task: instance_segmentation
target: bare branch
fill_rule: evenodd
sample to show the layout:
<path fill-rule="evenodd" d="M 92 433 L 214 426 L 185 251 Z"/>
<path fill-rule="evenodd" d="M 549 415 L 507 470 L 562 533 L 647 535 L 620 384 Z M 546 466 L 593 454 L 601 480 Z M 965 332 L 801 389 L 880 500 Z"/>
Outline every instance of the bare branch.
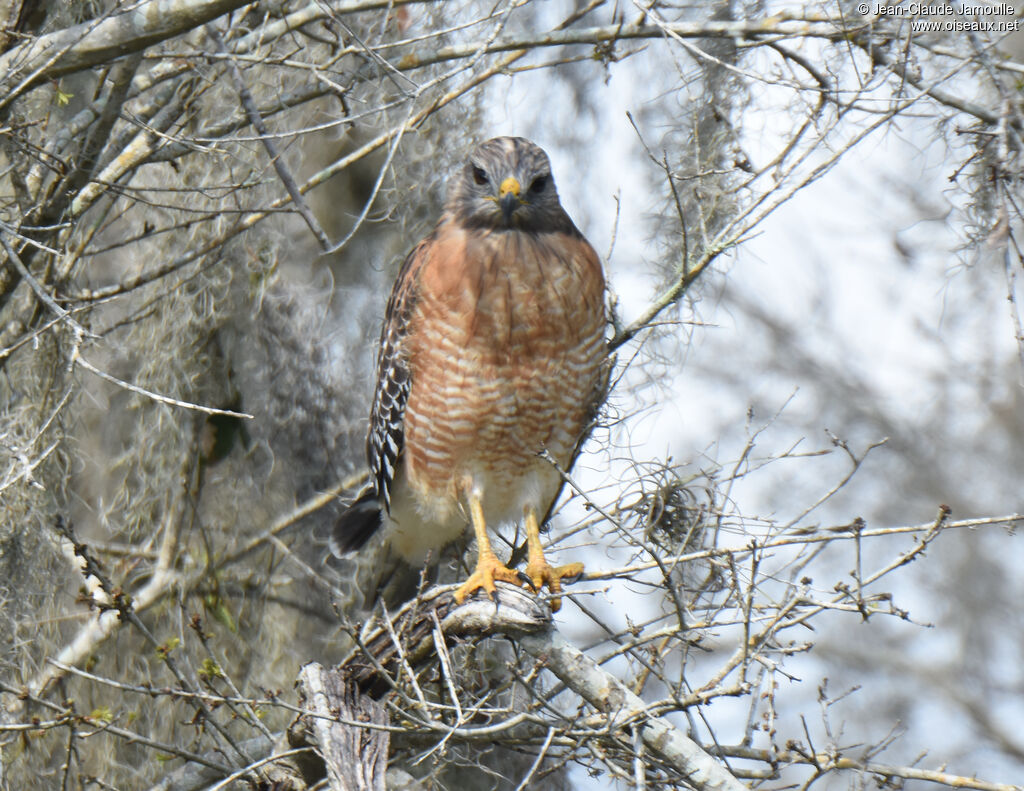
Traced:
<path fill-rule="evenodd" d="M 5 107 L 25 91 L 42 81 L 91 67 L 140 50 L 194 28 L 246 4 L 249 0 L 175 0 L 169 3 L 156 0 L 140 0 L 133 8 L 98 20 L 93 20 L 31 40 L 14 48 L 0 57 L 0 108 Z"/>
<path fill-rule="evenodd" d="M 565 640 L 557 630 L 549 629 L 521 637 L 520 641 L 524 648 L 537 658 L 566 685 L 608 717 L 607 727 L 613 731 L 631 726 L 638 729 L 645 745 L 684 775 L 698 791 L 743 791 L 747 788 L 710 756 L 698 745 L 662 718 L 649 716 L 647 704 L 626 687 L 620 680 L 598 667 L 596 663 Z"/>

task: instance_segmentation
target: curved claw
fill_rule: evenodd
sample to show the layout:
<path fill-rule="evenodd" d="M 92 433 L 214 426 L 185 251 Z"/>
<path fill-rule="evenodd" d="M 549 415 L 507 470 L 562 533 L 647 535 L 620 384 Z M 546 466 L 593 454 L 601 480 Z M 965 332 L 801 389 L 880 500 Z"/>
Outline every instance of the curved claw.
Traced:
<path fill-rule="evenodd" d="M 522 571 L 517 571 L 517 576 L 524 587 L 529 587 L 535 594 L 540 590 L 534 582 L 529 575 Z"/>

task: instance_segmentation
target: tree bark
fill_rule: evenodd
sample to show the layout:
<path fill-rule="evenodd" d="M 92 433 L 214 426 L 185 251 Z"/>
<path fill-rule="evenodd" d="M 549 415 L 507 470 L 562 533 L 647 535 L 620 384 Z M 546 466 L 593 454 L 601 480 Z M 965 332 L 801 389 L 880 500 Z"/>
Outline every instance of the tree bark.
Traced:
<path fill-rule="evenodd" d="M 298 680 L 300 704 L 311 712 L 301 716 L 309 739 L 316 746 L 324 760 L 329 788 L 333 791 L 386 791 L 386 777 L 390 737 L 387 730 L 371 727 L 388 725 L 389 719 L 382 705 L 360 691 L 343 670 L 325 668 L 317 663 L 309 663 L 301 669 Z M 366 723 L 367 728 L 356 723 Z"/>

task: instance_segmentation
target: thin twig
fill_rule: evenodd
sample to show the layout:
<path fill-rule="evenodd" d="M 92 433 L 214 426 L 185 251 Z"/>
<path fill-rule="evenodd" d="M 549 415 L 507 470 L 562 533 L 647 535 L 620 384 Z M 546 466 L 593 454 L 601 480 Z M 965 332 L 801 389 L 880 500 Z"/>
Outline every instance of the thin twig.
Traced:
<path fill-rule="evenodd" d="M 72 356 L 72 365 L 79 365 L 99 377 L 111 383 L 161 403 L 197 411 L 213 415 L 222 415 L 239 418 L 254 419 L 252 414 L 211 407 L 184 401 L 156 393 L 113 376 L 97 368 L 79 354 L 76 347 Z"/>
<path fill-rule="evenodd" d="M 7 234 L 14 235 L 12 230 L 4 223 L 0 222 L 0 245 L 2 245 L 10 263 L 27 283 L 42 303 L 54 313 L 61 320 L 67 323 L 78 338 L 88 338 L 92 339 L 97 337 L 73 319 L 67 311 L 58 305 L 31 273 L 21 260 L 17 253 L 7 239 Z"/>
<path fill-rule="evenodd" d="M 261 116 L 251 93 L 246 86 L 236 62 L 230 58 L 226 61 L 236 91 L 252 126 L 259 136 L 275 170 L 297 210 L 319 243 L 322 250 L 329 253 L 332 249 L 330 241 L 303 197 L 295 180 L 272 138 L 268 136 L 269 132 Z M 219 33 L 213 25 L 206 26 L 207 34 L 221 54 L 229 53 Z"/>

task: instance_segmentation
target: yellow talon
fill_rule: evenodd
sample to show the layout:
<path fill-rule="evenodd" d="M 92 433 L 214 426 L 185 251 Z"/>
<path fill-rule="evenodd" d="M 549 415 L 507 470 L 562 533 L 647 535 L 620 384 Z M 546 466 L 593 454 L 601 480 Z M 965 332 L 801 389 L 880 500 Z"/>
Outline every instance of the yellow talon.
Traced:
<path fill-rule="evenodd" d="M 530 506 L 525 513 L 528 549 L 528 562 L 525 572 L 532 582 L 535 589 L 539 591 L 543 585 L 547 585 L 551 593 L 557 594 L 562 591 L 562 578 L 577 578 L 583 573 L 584 565 L 578 562 L 556 567 L 550 566 L 544 556 L 539 533 L 539 526 L 535 510 Z M 550 602 L 552 612 L 557 612 L 561 606 L 561 599 L 555 595 Z"/>
<path fill-rule="evenodd" d="M 479 555 L 476 568 L 469 578 L 458 588 L 454 595 L 455 601 L 461 605 L 466 597 L 477 590 L 482 589 L 493 599 L 496 580 L 512 583 L 521 586 L 523 582 L 518 573 L 506 567 L 492 552 Z"/>
<path fill-rule="evenodd" d="M 482 588 L 492 600 L 495 589 L 495 579 L 523 586 L 522 577 L 516 572 L 506 567 L 496 556 L 491 548 L 479 494 L 468 491 L 467 498 L 469 504 L 471 521 L 477 541 L 478 558 L 475 570 L 466 581 L 457 590 L 454 595 L 455 601 L 460 605 L 470 593 Z"/>
<path fill-rule="evenodd" d="M 562 579 L 577 578 L 583 573 L 583 564 L 578 562 L 556 567 L 550 566 L 544 556 L 540 540 L 539 527 L 535 509 L 531 506 L 524 510 L 528 548 L 528 561 L 525 574 L 511 570 L 497 558 L 492 549 L 487 531 L 479 493 L 467 492 L 471 521 L 477 541 L 478 558 L 475 570 L 466 581 L 454 593 L 455 603 L 462 604 L 468 596 L 481 588 L 493 599 L 496 580 L 522 586 L 528 578 L 537 592 L 546 585 L 553 595 L 550 604 L 552 612 L 557 612 L 561 606 Z"/>

